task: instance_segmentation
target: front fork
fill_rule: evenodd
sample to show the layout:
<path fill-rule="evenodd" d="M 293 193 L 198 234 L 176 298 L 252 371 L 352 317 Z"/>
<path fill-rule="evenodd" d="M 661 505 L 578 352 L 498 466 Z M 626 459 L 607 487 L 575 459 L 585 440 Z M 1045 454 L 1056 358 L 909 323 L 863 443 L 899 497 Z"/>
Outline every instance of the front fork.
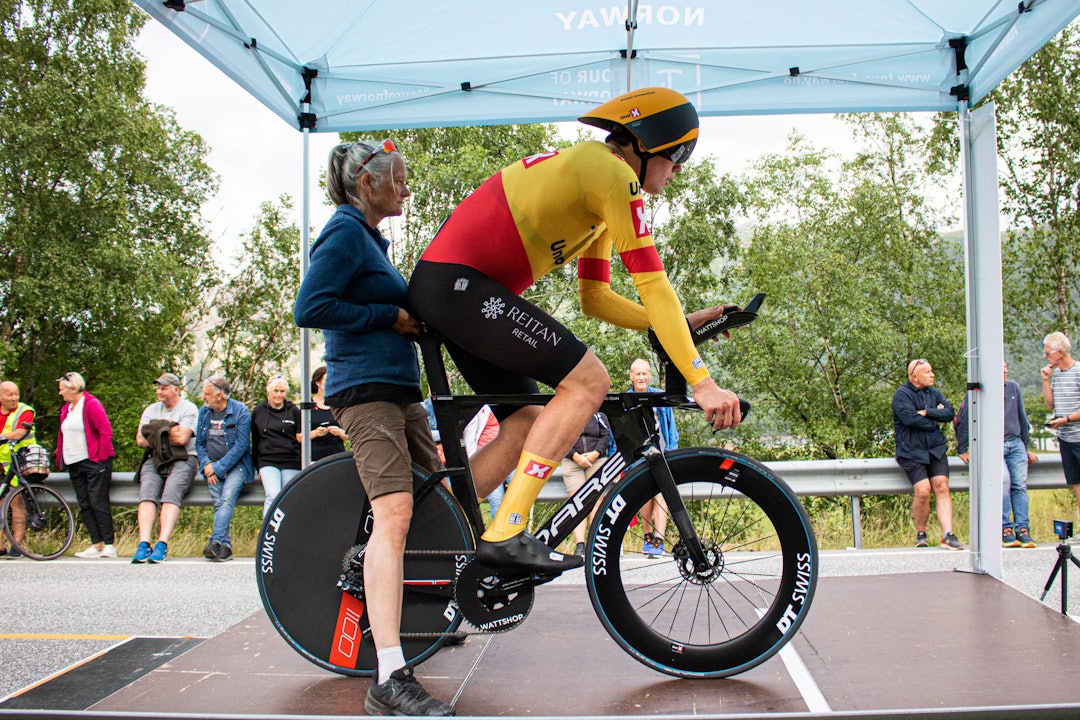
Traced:
<path fill-rule="evenodd" d="M 706 555 L 674 479 L 670 467 L 663 453 L 654 445 L 650 445 L 642 450 L 641 455 L 649 466 L 651 473 L 667 504 L 669 517 L 675 523 L 680 535 L 680 541 L 686 549 L 696 572 L 704 572 L 709 565 Z"/>

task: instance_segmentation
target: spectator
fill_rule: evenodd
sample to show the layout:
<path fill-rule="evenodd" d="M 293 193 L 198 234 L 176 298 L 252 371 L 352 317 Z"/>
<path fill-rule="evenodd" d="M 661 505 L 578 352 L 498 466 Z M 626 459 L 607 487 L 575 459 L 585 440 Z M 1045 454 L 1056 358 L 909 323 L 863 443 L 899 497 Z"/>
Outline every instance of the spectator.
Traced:
<path fill-rule="evenodd" d="M 319 366 L 312 374 L 311 384 L 312 402 L 314 406 L 311 412 L 311 458 L 313 462 L 337 453 L 345 452 L 345 440 L 347 436 L 344 430 L 338 424 L 329 407 L 325 404 L 324 393 L 327 371 L 326 366 Z"/>
<path fill-rule="evenodd" d="M 35 410 L 30 406 L 21 402 L 19 388 L 13 381 L 2 381 L 0 385 L 0 466 L 6 475 L 10 465 L 12 450 L 7 441 L 14 441 L 15 451 L 36 443 L 34 426 L 35 420 Z M 13 500 L 11 508 L 11 531 L 17 541 L 22 543 L 25 533 L 25 504 L 20 496 Z M 11 559 L 19 558 L 22 554 L 13 547 L 5 548 L 3 544 L 5 535 L 0 532 L 0 557 Z M 30 423 L 30 428 L 23 427 L 25 423 Z"/>
<path fill-rule="evenodd" d="M 929 498 L 932 491 L 935 496 L 937 515 L 943 534 L 939 546 L 952 550 L 962 550 L 963 546 L 952 531 L 953 513 L 948 481 L 947 443 L 939 425 L 953 420 L 955 414 L 953 408 L 939 391 L 932 387 L 935 379 L 931 365 L 926 359 L 920 358 L 910 362 L 907 369 L 908 381 L 897 390 L 892 401 L 896 448 L 896 459 L 913 486 L 912 516 L 917 533 L 915 547 L 929 547 L 926 531 L 930 511 Z"/>
<path fill-rule="evenodd" d="M 208 489 L 214 502 L 212 533 L 203 552 L 205 558 L 221 562 L 231 560 L 233 555 L 230 533 L 230 526 L 238 497 L 244 484 L 254 479 L 254 469 L 250 449 L 251 417 L 246 405 L 229 397 L 230 385 L 224 377 L 214 376 L 204 382 L 202 394 L 204 403 L 198 412 L 195 444 L 198 461 L 208 485 Z"/>
<path fill-rule="evenodd" d="M 567 493 L 572 496 L 600 469 L 608 455 L 611 442 L 611 432 L 608 419 L 603 412 L 596 412 L 589 420 L 568 455 L 561 461 L 562 477 Z M 582 521 L 572 530 L 576 541 L 574 554 L 584 556 L 586 524 Z"/>
<path fill-rule="evenodd" d="M 263 509 L 264 516 L 283 486 L 299 473 L 301 466 L 301 420 L 300 409 L 286 398 L 288 391 L 288 381 L 280 374 L 269 379 L 266 387 L 267 400 L 256 407 L 252 413 L 252 425 L 251 446 L 252 458 L 264 489 L 265 497 Z"/>
<path fill-rule="evenodd" d="M 642 553 L 649 558 L 657 558 L 663 555 L 668 514 L 666 502 L 660 494 L 642 506 L 640 513 L 644 533 Z M 667 406 L 654 409 L 659 435 L 661 450 L 673 450 L 678 448 L 679 436 L 672 409 Z M 651 378 L 651 368 L 649 362 L 639 358 L 632 362 L 630 369 L 630 377 L 632 385 L 629 391 L 642 393 L 647 392 L 659 393 L 664 391 L 649 385 Z"/>
<path fill-rule="evenodd" d="M 190 489 L 198 470 L 194 436 L 197 424 L 197 409 L 193 402 L 179 396 L 181 381 L 177 375 L 167 372 L 154 381 L 157 402 L 150 405 L 142 412 L 135 443 L 146 450 L 138 474 L 140 486 L 137 514 L 139 542 L 131 563 L 162 563 L 168 554 L 168 543 L 179 518 L 183 499 Z M 160 519 L 158 539 L 152 548 L 150 544 L 156 519 Z"/>
<path fill-rule="evenodd" d="M 1008 380 L 1007 364 L 1003 363 L 1004 391 L 1004 449 L 1003 486 L 1002 547 L 1014 547 L 1035 548 L 1036 544 L 1029 534 L 1029 500 L 1027 490 L 1028 463 L 1038 462 L 1037 456 L 1029 450 L 1029 427 L 1020 387 L 1016 382 Z M 965 400 L 955 421 L 959 456 L 965 463 L 969 463 L 968 405 Z"/>
<path fill-rule="evenodd" d="M 61 421 L 56 453 L 58 470 L 66 467 L 79 504 L 81 516 L 89 532 L 91 545 L 74 556 L 80 558 L 117 558 L 114 528 L 109 494 L 112 472 L 112 459 L 115 455 L 112 440 L 113 431 L 110 422 L 100 401 L 86 390 L 85 381 L 79 373 L 70 372 L 58 379 L 59 393 L 65 402 L 60 411 Z"/>
<path fill-rule="evenodd" d="M 326 402 L 348 435 L 359 477 L 370 503 L 374 521 L 366 547 L 363 576 L 367 615 L 377 658 L 377 675 L 370 684 L 364 705 L 369 714 L 453 716 L 454 707 L 429 696 L 406 664 L 401 644 L 401 620 L 405 541 L 412 517 L 413 497 L 412 463 L 430 472 L 441 466 L 421 401 L 419 366 L 411 337 L 419 333 L 419 325 L 406 309 L 407 283 L 388 257 L 389 243 L 376 228 L 386 218 L 403 214 L 403 201 L 410 196 L 405 162 L 390 139 L 377 143 L 361 141 L 336 145 L 330 152 L 326 180 L 328 194 L 338 207 L 310 249 L 311 267 L 303 280 L 293 310 L 297 325 L 323 329 L 326 340 L 327 358 Z"/>
<path fill-rule="evenodd" d="M 1044 357 L 1047 361 L 1047 366 L 1041 369 L 1042 394 L 1046 409 L 1053 411 L 1053 417 L 1045 425 L 1056 432 L 1066 481 L 1080 504 L 1080 369 L 1071 355 L 1071 342 L 1062 332 L 1053 332 L 1044 339 Z"/>

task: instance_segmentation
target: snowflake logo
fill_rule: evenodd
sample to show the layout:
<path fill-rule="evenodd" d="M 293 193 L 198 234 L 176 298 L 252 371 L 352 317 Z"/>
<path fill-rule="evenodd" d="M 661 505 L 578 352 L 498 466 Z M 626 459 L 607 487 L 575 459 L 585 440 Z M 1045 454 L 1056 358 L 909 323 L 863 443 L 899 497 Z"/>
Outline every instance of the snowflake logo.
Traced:
<path fill-rule="evenodd" d="M 505 311 L 505 303 L 499 298 L 495 297 L 491 297 L 483 303 L 482 313 L 487 319 L 496 320 Z"/>

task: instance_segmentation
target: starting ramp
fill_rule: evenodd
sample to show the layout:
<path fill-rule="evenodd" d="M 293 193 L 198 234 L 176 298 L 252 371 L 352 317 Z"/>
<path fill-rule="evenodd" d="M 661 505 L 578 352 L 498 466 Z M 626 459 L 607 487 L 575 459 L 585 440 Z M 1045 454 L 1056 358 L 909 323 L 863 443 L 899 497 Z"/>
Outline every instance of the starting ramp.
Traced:
<path fill-rule="evenodd" d="M 778 656 L 737 677 L 713 680 L 685 680 L 659 675 L 622 652 L 600 627 L 582 585 L 557 585 L 538 588 L 531 617 L 515 631 L 494 635 L 470 635 L 462 645 L 444 648 L 415 671 L 429 692 L 456 705 L 459 716 L 542 717 L 821 717 L 1080 718 L 1080 685 L 1075 679 L 1080 662 L 1080 625 L 992 577 L 962 572 L 820 578 L 812 612 L 795 638 Z M 191 717 L 361 716 L 369 679 L 341 677 L 311 664 L 287 646 L 260 611 L 213 638 L 133 638 L 0 702 L 0 717 Z"/>

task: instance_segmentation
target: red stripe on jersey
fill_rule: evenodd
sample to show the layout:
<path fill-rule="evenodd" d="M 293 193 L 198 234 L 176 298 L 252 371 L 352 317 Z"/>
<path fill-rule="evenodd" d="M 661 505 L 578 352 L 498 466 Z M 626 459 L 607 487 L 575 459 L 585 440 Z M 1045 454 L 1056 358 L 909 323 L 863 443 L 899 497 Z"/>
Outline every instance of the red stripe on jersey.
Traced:
<path fill-rule="evenodd" d="M 649 246 L 627 251 L 620 253 L 620 257 L 630 273 L 634 274 L 646 272 L 663 272 L 664 268 L 655 246 Z"/>
<path fill-rule="evenodd" d="M 500 172 L 490 178 L 460 204 L 445 222 L 421 257 L 424 261 L 460 264 L 474 268 L 518 295 L 534 282 L 530 262 L 507 202 Z"/>
<path fill-rule="evenodd" d="M 610 261 L 605 259 L 593 258 L 579 257 L 577 266 L 579 279 L 591 280 L 598 281 L 610 284 Z"/>

